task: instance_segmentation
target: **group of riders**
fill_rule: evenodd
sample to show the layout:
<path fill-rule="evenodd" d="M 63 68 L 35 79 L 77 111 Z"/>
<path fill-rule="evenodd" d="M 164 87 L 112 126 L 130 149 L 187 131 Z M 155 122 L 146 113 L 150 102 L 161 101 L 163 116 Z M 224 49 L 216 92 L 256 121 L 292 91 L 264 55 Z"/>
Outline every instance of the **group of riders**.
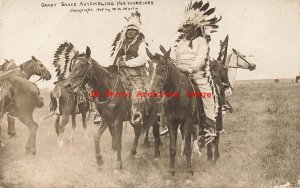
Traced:
<path fill-rule="evenodd" d="M 209 53 L 210 49 L 209 45 L 210 37 L 210 32 L 206 30 L 204 16 L 197 16 L 195 9 L 190 11 L 186 11 L 180 31 L 183 35 L 178 42 L 172 56 L 177 67 L 188 75 L 195 81 L 198 86 L 201 93 L 211 93 L 211 96 L 202 98 L 204 112 L 206 117 L 205 122 L 205 127 L 201 132 L 200 138 L 203 146 L 211 142 L 217 136 L 216 131 L 216 121 L 218 104 L 218 93 L 215 89 L 209 64 Z M 146 51 L 148 47 L 144 34 L 140 30 L 141 26 L 140 13 L 136 11 L 127 19 L 127 23 L 123 30 L 117 34 L 117 36 L 113 44 L 113 51 L 111 55 L 112 65 L 118 66 L 119 76 L 125 84 L 127 88 L 132 94 L 132 105 L 142 102 L 140 98 L 135 97 L 134 93 L 148 90 L 149 77 L 147 71 L 149 60 Z M 99 113 L 94 120 L 95 125 L 96 124 L 100 123 L 101 119 Z M 161 124 L 164 125 L 164 109 L 162 109 L 161 118 Z M 135 112 L 134 116 L 140 117 L 142 112 Z M 161 134 L 165 133 L 168 129 L 167 127 L 163 127 Z"/>

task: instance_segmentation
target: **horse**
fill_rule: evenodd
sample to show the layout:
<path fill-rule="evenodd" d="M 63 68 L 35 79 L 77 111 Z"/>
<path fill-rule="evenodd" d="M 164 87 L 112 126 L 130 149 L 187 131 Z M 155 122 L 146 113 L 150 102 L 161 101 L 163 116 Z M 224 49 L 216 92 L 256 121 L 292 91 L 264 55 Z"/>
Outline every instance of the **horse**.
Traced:
<path fill-rule="evenodd" d="M 297 84 L 299 79 L 300 81 L 300 75 L 298 76 L 296 76 L 296 82 Z"/>
<path fill-rule="evenodd" d="M 71 115 L 72 127 L 72 131 L 71 135 L 70 142 L 73 142 L 73 138 L 76 127 L 76 115 L 81 113 L 82 119 L 82 126 L 84 130 L 85 137 L 88 138 L 87 129 L 87 114 L 90 109 L 90 104 L 86 91 L 82 96 L 77 93 L 67 91 L 64 86 L 66 80 L 64 79 L 65 75 L 69 74 L 72 68 L 74 59 L 79 56 L 79 52 L 75 49 L 72 43 L 66 42 L 59 46 L 55 53 L 54 58 L 55 58 L 53 64 L 56 68 L 57 76 L 59 80 L 54 83 L 55 87 L 50 93 L 50 111 L 54 111 L 50 116 L 55 114 L 55 131 L 57 135 L 57 144 L 60 149 L 63 145 L 63 134 L 65 127 L 69 121 Z M 78 101 L 79 95 L 86 101 L 84 102 Z"/>
<path fill-rule="evenodd" d="M 246 69 L 251 71 L 255 70 L 256 66 L 256 65 L 252 63 L 247 60 L 245 55 L 244 55 L 238 51 L 232 48 L 232 52 L 228 55 L 225 62 L 224 63 L 225 68 L 228 70 L 228 76 L 229 82 L 231 89 L 233 89 L 235 85 L 237 72 L 237 69 Z M 231 105 L 228 100 L 226 100 L 226 104 L 227 104 L 231 113 L 233 112 L 232 106 Z M 230 97 L 232 94 L 232 92 L 230 92 L 227 96 L 226 94 L 226 98 Z"/>
<path fill-rule="evenodd" d="M 16 76 L 12 76 L 4 78 L 2 77 L 12 71 L 9 71 L 0 76 L 0 84 L 1 88 L 0 92 L 1 96 L 0 101 L 1 108 L 0 115 L 0 122 L 2 122 L 3 115 L 8 112 L 12 115 L 17 118 L 28 127 L 30 134 L 27 142 L 25 146 L 26 154 L 31 154 L 36 155 L 36 133 L 38 125 L 33 119 L 32 115 L 35 108 L 39 108 L 43 107 L 44 103 L 37 85 L 23 78 Z"/>
<path fill-rule="evenodd" d="M 196 87 L 184 72 L 180 71 L 176 66 L 170 59 L 170 53 L 171 49 L 167 52 L 161 45 L 161 50 L 163 53 L 163 55 L 157 54 L 153 55 L 148 49 L 147 52 L 148 55 L 155 65 L 154 75 L 153 76 L 150 83 L 150 91 L 156 91 L 168 93 L 171 95 L 162 99 L 168 122 L 168 126 L 170 134 L 170 166 L 169 171 L 174 177 L 175 173 L 175 163 L 177 135 L 177 131 L 180 124 L 181 124 L 181 129 L 184 136 L 184 154 L 186 155 L 187 163 L 187 172 L 193 175 L 193 171 L 191 163 L 191 137 L 197 134 L 194 125 L 197 124 L 201 127 L 203 124 L 201 114 L 201 110 L 203 113 L 203 108 L 197 105 L 194 98 L 185 96 L 187 91 L 196 91 L 194 88 Z"/>
<path fill-rule="evenodd" d="M 12 58 L 9 62 L 9 60 L 5 60 L 5 61 L 0 67 L 1 71 L 15 70 L 13 69 L 19 68 L 20 70 L 17 76 L 24 78 L 28 80 L 34 75 L 36 75 L 41 76 L 39 80 L 43 79 L 44 80 L 49 80 L 51 79 L 51 75 L 50 73 L 40 60 L 39 60 L 33 56 L 32 55 L 31 59 L 25 62 L 18 66 Z M 7 115 L 7 119 L 8 125 L 7 134 L 11 136 L 15 136 L 16 135 L 15 126 L 15 119 L 9 114 Z"/>
<path fill-rule="evenodd" d="M 82 126 L 84 130 L 84 133 L 86 138 L 88 137 L 87 130 L 87 114 L 90 108 L 90 103 L 87 99 L 88 97 L 86 92 L 85 95 L 86 102 L 81 103 L 78 99 L 77 94 L 75 93 L 71 93 L 69 92 L 64 88 L 65 80 L 63 80 L 56 83 L 55 82 L 56 88 L 51 91 L 50 94 L 50 100 L 51 98 L 50 107 L 50 111 L 54 111 L 58 108 L 60 112 L 59 114 L 55 114 L 55 130 L 58 137 L 57 141 L 57 145 L 61 148 L 63 145 L 63 133 L 65 129 L 65 127 L 69 121 L 69 117 L 71 116 L 72 124 L 72 131 L 70 141 L 72 144 L 73 140 L 74 134 L 76 127 L 76 114 L 81 114 L 82 118 Z M 78 112 L 76 112 L 76 108 L 78 108 Z M 56 100 L 58 99 L 59 101 Z"/>
<path fill-rule="evenodd" d="M 123 96 L 119 97 L 100 93 L 99 97 L 93 101 L 96 105 L 98 111 L 102 117 L 102 120 L 99 128 L 94 138 L 95 144 L 96 159 L 98 166 L 103 165 L 103 160 L 100 151 L 100 139 L 103 133 L 106 129 L 108 127 L 112 137 L 112 148 L 117 151 L 117 170 L 122 168 L 121 150 L 122 148 L 122 136 L 123 122 L 129 120 L 134 129 L 135 136 L 130 153 L 130 157 L 134 157 L 136 155 L 137 151 L 136 152 L 139 137 L 141 132 L 142 125 L 147 123 L 147 118 L 143 118 L 143 124 L 128 112 L 131 105 L 131 101 L 130 97 Z M 90 48 L 87 46 L 86 53 L 82 56 L 77 58 L 75 63 L 65 85 L 66 89 L 75 92 L 87 84 L 98 91 L 113 91 L 114 93 L 125 94 L 126 90 L 124 84 L 118 74 L 118 66 L 103 67 L 90 57 L 91 53 Z M 142 117 L 145 117 L 146 111 L 142 111 Z"/>

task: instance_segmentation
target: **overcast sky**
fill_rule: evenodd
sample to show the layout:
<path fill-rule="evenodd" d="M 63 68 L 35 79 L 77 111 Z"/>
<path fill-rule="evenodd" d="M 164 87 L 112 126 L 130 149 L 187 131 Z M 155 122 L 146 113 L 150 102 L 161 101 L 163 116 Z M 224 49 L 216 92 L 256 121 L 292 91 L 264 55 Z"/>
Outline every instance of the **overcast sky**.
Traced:
<path fill-rule="evenodd" d="M 18 65 L 30 59 L 32 55 L 42 61 L 55 77 L 54 68 L 52 64 L 54 53 L 58 46 L 65 41 L 71 42 L 81 52 L 85 51 L 86 46 L 91 47 L 92 57 L 102 65 L 109 65 L 110 47 L 117 33 L 123 28 L 126 23 L 124 16 L 128 17 L 132 11 L 109 12 L 105 11 L 97 12 L 95 9 L 102 6 L 90 6 L 93 10 L 92 12 L 74 13 L 69 9 L 89 8 L 79 6 L 80 0 L 0 0 L 0 64 L 6 59 L 13 58 Z M 218 33 L 212 34 L 211 49 L 211 57 L 216 57 L 219 50 L 219 41 L 224 39 L 227 34 L 229 35 L 229 47 L 237 49 L 248 57 L 251 62 L 257 64 L 257 69 L 253 71 L 238 70 L 238 79 L 294 78 L 300 71 L 300 6 L 298 0 L 210 0 L 211 7 L 216 7 L 215 13 L 222 16 Z M 182 20 L 186 1 L 180 0 L 152 0 L 155 4 L 140 6 L 121 6 L 131 8 L 138 8 L 141 14 L 142 26 L 141 30 L 145 35 L 152 51 L 157 52 L 159 44 L 163 44 L 166 48 L 172 47 L 177 36 L 176 32 Z M 50 82 L 38 83 L 42 87 L 53 87 L 52 83 L 58 79 L 54 78 Z M 77 7 L 62 7 L 61 2 L 77 3 Z M 116 0 L 95 0 L 85 1 L 81 2 L 116 2 Z M 42 3 L 56 3 L 56 7 L 41 7 Z M 113 6 L 106 6 L 107 9 Z M 37 80 L 37 77 L 32 79 Z"/>

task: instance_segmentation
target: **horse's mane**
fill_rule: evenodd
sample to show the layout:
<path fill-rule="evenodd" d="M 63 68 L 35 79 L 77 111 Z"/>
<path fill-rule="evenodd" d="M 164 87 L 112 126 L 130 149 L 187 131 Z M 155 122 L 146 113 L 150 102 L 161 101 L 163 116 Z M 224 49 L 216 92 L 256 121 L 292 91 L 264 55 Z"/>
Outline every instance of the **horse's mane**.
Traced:
<path fill-rule="evenodd" d="M 18 67 L 14 61 L 12 59 L 11 61 L 5 60 L 5 61 L 2 65 L 2 69 L 3 71 L 12 70 Z"/>
<path fill-rule="evenodd" d="M 71 71 L 72 65 L 72 60 L 78 55 L 78 51 L 74 48 L 73 44 L 69 42 L 65 42 L 59 46 L 54 55 L 54 59 L 53 64 L 56 68 L 56 69 L 58 80 L 61 80 L 65 78 L 66 77 L 68 77 Z"/>
<path fill-rule="evenodd" d="M 220 41 L 220 50 L 218 56 L 217 61 L 222 62 L 223 66 L 225 64 L 227 56 L 228 42 L 228 34 L 225 39 L 223 40 L 225 41 Z"/>

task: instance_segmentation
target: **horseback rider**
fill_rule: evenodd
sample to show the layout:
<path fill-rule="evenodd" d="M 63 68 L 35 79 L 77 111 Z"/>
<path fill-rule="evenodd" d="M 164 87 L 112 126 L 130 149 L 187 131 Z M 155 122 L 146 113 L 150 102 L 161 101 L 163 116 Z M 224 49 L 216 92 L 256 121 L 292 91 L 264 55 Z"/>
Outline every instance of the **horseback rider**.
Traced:
<path fill-rule="evenodd" d="M 200 147 L 202 147 L 214 140 L 216 136 L 216 119 L 218 111 L 218 98 L 217 93 L 212 77 L 209 65 L 209 45 L 210 37 L 209 33 L 214 29 L 218 27 L 215 25 L 220 19 L 215 18 L 208 20 L 203 17 L 208 16 L 214 12 L 214 8 L 212 9 L 208 9 L 209 4 L 203 5 L 204 8 L 198 10 L 197 7 L 202 7 L 197 5 L 197 3 L 202 5 L 202 1 L 195 3 L 193 7 L 186 11 L 184 19 L 182 26 L 178 31 L 182 33 L 179 37 L 177 47 L 175 53 L 176 58 L 175 58 L 178 68 L 187 73 L 197 84 L 201 93 L 210 94 L 203 98 L 202 97 L 204 112 L 206 117 L 204 129 L 200 129 Z"/>
<path fill-rule="evenodd" d="M 136 11 L 132 13 L 130 17 L 126 19 L 127 23 L 125 27 L 117 36 L 113 44 L 113 48 L 111 56 L 112 61 L 113 65 L 117 65 L 119 68 L 119 74 L 122 80 L 125 84 L 127 88 L 131 93 L 131 98 L 132 102 L 131 109 L 131 122 L 135 124 L 136 123 L 142 121 L 141 109 L 139 105 L 143 103 L 144 99 L 136 96 L 137 92 L 145 92 L 147 87 L 146 84 L 147 75 L 146 64 L 148 60 L 148 57 L 146 53 L 147 44 L 145 41 L 145 36 L 140 31 L 141 24 L 140 17 L 140 13 Z"/>

